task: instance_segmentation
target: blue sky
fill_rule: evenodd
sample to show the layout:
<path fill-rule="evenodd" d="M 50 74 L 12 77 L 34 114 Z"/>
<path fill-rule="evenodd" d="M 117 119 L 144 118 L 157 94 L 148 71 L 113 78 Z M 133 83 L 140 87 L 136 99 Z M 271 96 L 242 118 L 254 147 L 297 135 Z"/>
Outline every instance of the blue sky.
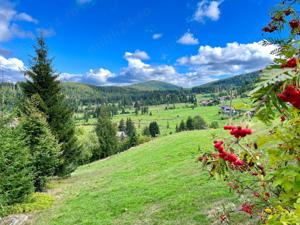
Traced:
<path fill-rule="evenodd" d="M 5 80 L 14 82 L 24 79 L 19 69 L 25 68 L 29 62 L 29 55 L 33 53 L 34 38 L 39 32 L 43 32 L 46 37 L 50 52 L 50 56 L 54 58 L 54 65 L 57 71 L 61 73 L 61 80 L 88 83 L 98 85 L 121 85 L 155 79 L 172 83 L 186 87 L 190 87 L 225 77 L 260 69 L 271 63 L 273 57 L 270 53 L 273 46 L 264 47 L 259 44 L 264 38 L 260 29 L 269 21 L 268 12 L 279 1 L 271 0 L 178 0 L 174 1 L 168 0 L 163 1 L 153 0 L 149 1 L 133 0 L 51 0 L 38 1 L 34 0 L 16 1 L 0 0 L 0 65 L 5 71 Z"/>

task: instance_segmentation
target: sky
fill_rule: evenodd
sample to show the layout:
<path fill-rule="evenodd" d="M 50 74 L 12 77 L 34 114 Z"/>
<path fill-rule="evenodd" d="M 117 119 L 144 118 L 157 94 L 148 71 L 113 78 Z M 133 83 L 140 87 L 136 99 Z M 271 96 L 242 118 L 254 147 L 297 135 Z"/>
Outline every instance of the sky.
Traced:
<path fill-rule="evenodd" d="M 261 41 L 266 38 L 261 30 L 269 21 L 269 13 L 272 8 L 280 0 L 153 0 L 149 1 L 143 0 L 31 0 L 18 1 L 0 0 L 0 66 L 4 74 L 4 81 L 15 82 L 24 80 L 23 70 L 29 67 L 36 36 L 42 33 L 46 40 L 49 50 L 49 55 L 53 60 L 53 65 L 62 81 L 80 82 L 96 85 L 124 85 L 152 80 L 158 80 L 175 84 L 184 87 L 191 87 L 223 78 L 254 71 L 261 69 L 270 64 L 274 58 L 271 54 L 274 46 L 262 46 Z"/>

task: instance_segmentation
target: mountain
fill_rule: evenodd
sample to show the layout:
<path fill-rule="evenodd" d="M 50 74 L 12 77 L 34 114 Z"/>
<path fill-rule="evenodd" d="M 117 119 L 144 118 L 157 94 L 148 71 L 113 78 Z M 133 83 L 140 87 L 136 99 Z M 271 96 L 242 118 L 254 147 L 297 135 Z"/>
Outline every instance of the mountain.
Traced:
<path fill-rule="evenodd" d="M 195 93 L 203 93 L 220 92 L 225 90 L 234 89 L 235 89 L 242 93 L 250 90 L 253 89 L 255 83 L 258 79 L 259 77 L 260 71 L 255 71 L 255 72 L 244 74 L 239 75 L 228 78 L 222 79 L 212 82 L 208 83 L 198 86 L 192 88 L 192 92 Z"/>
<path fill-rule="evenodd" d="M 126 87 L 128 87 L 136 90 L 143 91 L 165 91 L 174 90 L 178 90 L 182 89 L 181 87 L 168 83 L 160 81 L 151 80 L 141 83 L 133 84 Z"/>
<path fill-rule="evenodd" d="M 130 224 L 134 225 L 141 224 L 200 224 L 204 225 L 213 224 L 213 220 L 208 218 L 212 208 L 236 198 L 234 194 L 229 192 L 225 182 L 214 180 L 209 181 L 209 173 L 205 170 L 201 170 L 201 165 L 196 164 L 196 157 L 200 154 L 198 150 L 199 142 L 206 148 L 211 145 L 211 135 L 208 130 L 200 131 L 184 132 L 158 138 L 124 152 L 90 164 L 82 166 L 75 171 L 72 176 L 62 181 L 53 181 L 52 190 L 48 192 L 54 195 L 55 202 L 52 208 L 44 210 L 40 213 L 35 214 L 31 224 L 46 225 L 69 224 Z"/>

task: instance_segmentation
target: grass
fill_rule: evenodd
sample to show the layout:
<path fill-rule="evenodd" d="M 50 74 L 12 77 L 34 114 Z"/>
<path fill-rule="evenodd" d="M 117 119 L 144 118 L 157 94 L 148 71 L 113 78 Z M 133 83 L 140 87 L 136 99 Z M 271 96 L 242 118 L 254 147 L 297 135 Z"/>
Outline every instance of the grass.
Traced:
<path fill-rule="evenodd" d="M 184 132 L 159 138 L 134 148 L 126 152 L 113 156 L 108 159 L 100 161 L 80 167 L 70 178 L 51 182 L 52 192 L 56 199 L 53 207 L 38 214 L 32 224 L 63 225 L 77 224 L 86 225 L 99 224 L 108 225 L 112 224 L 121 225 L 156 224 L 161 225 L 192 224 L 212 224 L 207 215 L 210 209 L 216 206 L 217 202 L 235 199 L 223 182 L 219 181 L 209 180 L 207 172 L 201 170 L 200 164 L 196 163 L 196 158 L 200 154 L 197 149 L 199 145 L 206 150 L 211 148 L 211 133 L 220 133 L 220 130 Z"/>

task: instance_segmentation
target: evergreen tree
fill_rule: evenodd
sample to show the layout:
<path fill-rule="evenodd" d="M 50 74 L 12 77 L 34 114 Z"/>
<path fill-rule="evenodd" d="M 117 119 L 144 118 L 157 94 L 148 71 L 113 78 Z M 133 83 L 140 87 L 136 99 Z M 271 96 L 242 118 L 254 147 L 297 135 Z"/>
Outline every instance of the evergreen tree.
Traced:
<path fill-rule="evenodd" d="M 37 45 L 35 48 L 35 57 L 32 58 L 31 67 L 26 73 L 30 78 L 24 83 L 22 83 L 22 87 L 24 94 L 28 97 L 38 94 L 41 100 L 37 108 L 46 115 L 46 118 L 51 130 L 61 146 L 60 163 L 56 170 L 56 174 L 62 176 L 68 175 L 75 170 L 78 164 L 78 159 L 80 155 L 80 152 L 75 135 L 75 126 L 72 117 L 73 117 L 73 113 L 66 103 L 64 96 L 61 91 L 60 81 L 58 80 L 58 76 L 52 68 L 52 60 L 48 58 L 48 50 L 43 37 L 37 38 Z"/>
<path fill-rule="evenodd" d="M 157 122 L 151 122 L 149 126 L 149 131 L 151 136 L 154 137 L 155 137 L 160 134 L 159 126 L 158 126 Z"/>
<path fill-rule="evenodd" d="M 184 120 L 181 120 L 181 122 L 178 129 L 179 132 L 184 131 L 186 128 Z"/>
<path fill-rule="evenodd" d="M 96 132 L 99 142 L 99 149 L 93 153 L 93 160 L 102 159 L 100 158 L 105 158 L 117 152 L 118 142 L 116 135 L 116 129 L 112 123 L 108 114 L 109 113 L 102 112 L 99 117 L 98 120 L 96 127 Z"/>
<path fill-rule="evenodd" d="M 147 126 L 143 128 L 143 135 L 146 136 L 150 136 L 150 134 L 149 127 Z"/>
<path fill-rule="evenodd" d="M 178 134 L 179 131 L 179 128 L 177 123 L 175 130 Z"/>
<path fill-rule="evenodd" d="M 137 144 L 138 146 L 138 137 L 135 131 L 132 135 L 133 136 L 130 136 L 128 141 L 129 143 L 129 148 L 132 147 L 136 146 Z"/>
<path fill-rule="evenodd" d="M 189 130 L 194 130 L 194 124 L 193 119 L 189 116 L 186 122 L 186 129 Z"/>
<path fill-rule="evenodd" d="M 30 151 L 30 165 L 32 169 L 33 173 L 33 178 L 34 186 L 36 191 L 44 191 L 46 187 L 47 178 L 53 176 L 56 168 L 59 162 L 59 158 L 60 148 L 55 138 L 51 132 L 46 120 L 42 114 L 36 109 L 32 105 L 30 101 L 25 101 L 24 106 L 26 109 L 26 114 L 23 114 L 22 121 L 20 127 L 23 134 L 22 136 L 24 140 L 26 145 Z"/>
<path fill-rule="evenodd" d="M 126 133 L 128 136 L 129 137 L 133 136 L 133 135 L 136 131 L 133 121 L 129 118 L 126 120 Z"/>
<path fill-rule="evenodd" d="M 118 131 L 122 131 L 125 132 L 126 130 L 126 126 L 124 120 L 125 119 L 121 119 L 119 123 L 118 129 L 120 130 Z"/>
<path fill-rule="evenodd" d="M 34 189 L 32 179 L 32 174 L 30 166 L 30 158 L 29 151 L 21 137 L 20 133 L 18 129 L 11 129 L 7 127 L 3 124 L 0 124 L 0 179 L 0 201 L 1 207 L 17 203 L 21 203 L 27 199 Z"/>

